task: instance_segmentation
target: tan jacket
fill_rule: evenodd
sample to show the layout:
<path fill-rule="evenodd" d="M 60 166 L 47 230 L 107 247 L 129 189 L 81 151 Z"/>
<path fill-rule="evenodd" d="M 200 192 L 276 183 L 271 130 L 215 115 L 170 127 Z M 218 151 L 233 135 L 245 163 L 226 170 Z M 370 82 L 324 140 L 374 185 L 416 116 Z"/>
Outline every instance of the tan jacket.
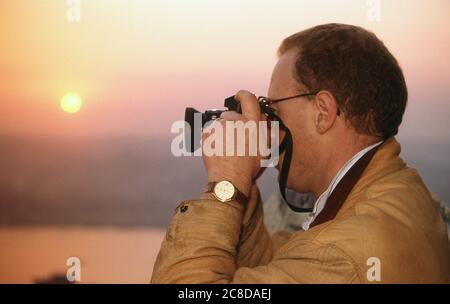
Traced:
<path fill-rule="evenodd" d="M 177 209 L 163 242 L 153 270 L 152 283 L 377 283 L 374 279 L 381 278 L 381 283 L 450 283 L 450 251 L 446 227 L 438 212 L 438 208 L 416 170 L 406 166 L 399 156 L 401 145 L 392 137 L 382 145 L 347 198 L 335 219 L 309 229 L 291 234 L 287 232 L 278 232 L 270 237 L 264 225 L 261 202 L 258 190 L 254 188 L 246 209 L 237 202 L 223 203 L 205 198 L 183 202 Z"/>

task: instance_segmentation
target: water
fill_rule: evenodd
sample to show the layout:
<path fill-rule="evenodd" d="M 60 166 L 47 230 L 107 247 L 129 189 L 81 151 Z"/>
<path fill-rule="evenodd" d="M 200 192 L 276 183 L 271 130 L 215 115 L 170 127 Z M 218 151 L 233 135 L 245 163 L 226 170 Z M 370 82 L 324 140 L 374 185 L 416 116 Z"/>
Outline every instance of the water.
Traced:
<path fill-rule="evenodd" d="M 70 140 L 2 138 L 0 142 L 0 225 L 5 226 L 41 225 L 143 227 L 164 227 L 168 224 L 174 208 L 183 200 L 196 197 L 202 190 L 206 182 L 206 178 L 201 158 L 176 158 L 170 154 L 170 140 L 162 138 L 114 138 L 97 140 L 93 139 L 74 139 Z M 448 181 L 450 177 L 450 144 L 445 142 L 418 142 L 402 140 L 402 155 L 410 165 L 416 167 L 431 190 L 443 201 L 450 202 L 450 190 Z M 259 182 L 264 199 L 275 189 L 276 171 L 271 168 Z"/>
<path fill-rule="evenodd" d="M 150 228 L 78 227 L 69 227 L 45 226 L 43 227 L 6 227 L 0 228 L 0 283 L 45 283 L 56 282 L 67 283 L 66 274 L 70 267 L 66 263 L 70 257 L 78 257 L 80 262 L 81 279 L 80 283 L 146 283 L 150 282 L 153 266 L 164 234 L 163 230 Z"/>

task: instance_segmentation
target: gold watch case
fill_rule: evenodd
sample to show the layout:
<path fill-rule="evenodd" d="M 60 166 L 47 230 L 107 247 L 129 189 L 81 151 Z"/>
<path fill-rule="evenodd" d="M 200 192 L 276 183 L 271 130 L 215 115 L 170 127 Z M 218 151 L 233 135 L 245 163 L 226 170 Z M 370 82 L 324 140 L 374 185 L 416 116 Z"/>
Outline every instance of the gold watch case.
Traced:
<path fill-rule="evenodd" d="M 235 187 L 230 181 L 225 180 L 223 181 L 217 182 L 214 186 L 212 193 L 215 197 L 215 198 L 221 202 L 227 202 L 231 201 L 235 198 L 236 194 L 237 191 Z"/>

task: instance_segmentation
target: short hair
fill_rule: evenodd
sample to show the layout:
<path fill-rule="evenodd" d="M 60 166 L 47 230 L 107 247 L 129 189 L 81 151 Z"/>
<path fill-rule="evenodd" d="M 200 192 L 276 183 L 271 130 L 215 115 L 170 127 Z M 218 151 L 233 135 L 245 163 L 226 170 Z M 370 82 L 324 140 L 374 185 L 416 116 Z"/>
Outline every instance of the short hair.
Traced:
<path fill-rule="evenodd" d="M 285 38 L 278 50 L 279 56 L 294 48 L 298 50 L 295 66 L 295 76 L 298 82 L 309 90 L 313 91 L 326 90 L 332 93 L 337 102 L 339 109 L 343 112 L 353 128 L 359 133 L 387 138 L 397 134 L 406 106 L 408 94 L 403 73 L 397 61 L 384 44 L 376 35 L 360 27 L 349 25 L 332 23 L 313 27 Z"/>

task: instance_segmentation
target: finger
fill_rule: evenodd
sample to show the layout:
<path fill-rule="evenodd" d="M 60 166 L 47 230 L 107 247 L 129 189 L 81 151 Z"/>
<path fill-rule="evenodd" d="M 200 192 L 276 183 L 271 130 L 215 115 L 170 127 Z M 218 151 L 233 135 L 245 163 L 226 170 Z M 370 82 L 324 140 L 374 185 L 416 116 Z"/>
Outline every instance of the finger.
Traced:
<path fill-rule="evenodd" d="M 248 91 L 242 90 L 235 95 L 235 98 L 241 105 L 243 115 L 246 116 L 247 119 L 255 121 L 259 121 L 261 116 L 261 113 L 259 105 L 256 96 Z"/>
<path fill-rule="evenodd" d="M 220 118 L 231 121 L 235 121 L 242 120 L 242 115 L 234 111 L 224 111 L 220 116 Z"/>
<path fill-rule="evenodd" d="M 202 132 L 202 136 L 208 137 L 212 132 L 214 130 L 217 128 L 217 124 L 221 124 L 222 118 L 218 118 L 213 121 L 211 121 L 208 125 L 203 128 Z"/>

